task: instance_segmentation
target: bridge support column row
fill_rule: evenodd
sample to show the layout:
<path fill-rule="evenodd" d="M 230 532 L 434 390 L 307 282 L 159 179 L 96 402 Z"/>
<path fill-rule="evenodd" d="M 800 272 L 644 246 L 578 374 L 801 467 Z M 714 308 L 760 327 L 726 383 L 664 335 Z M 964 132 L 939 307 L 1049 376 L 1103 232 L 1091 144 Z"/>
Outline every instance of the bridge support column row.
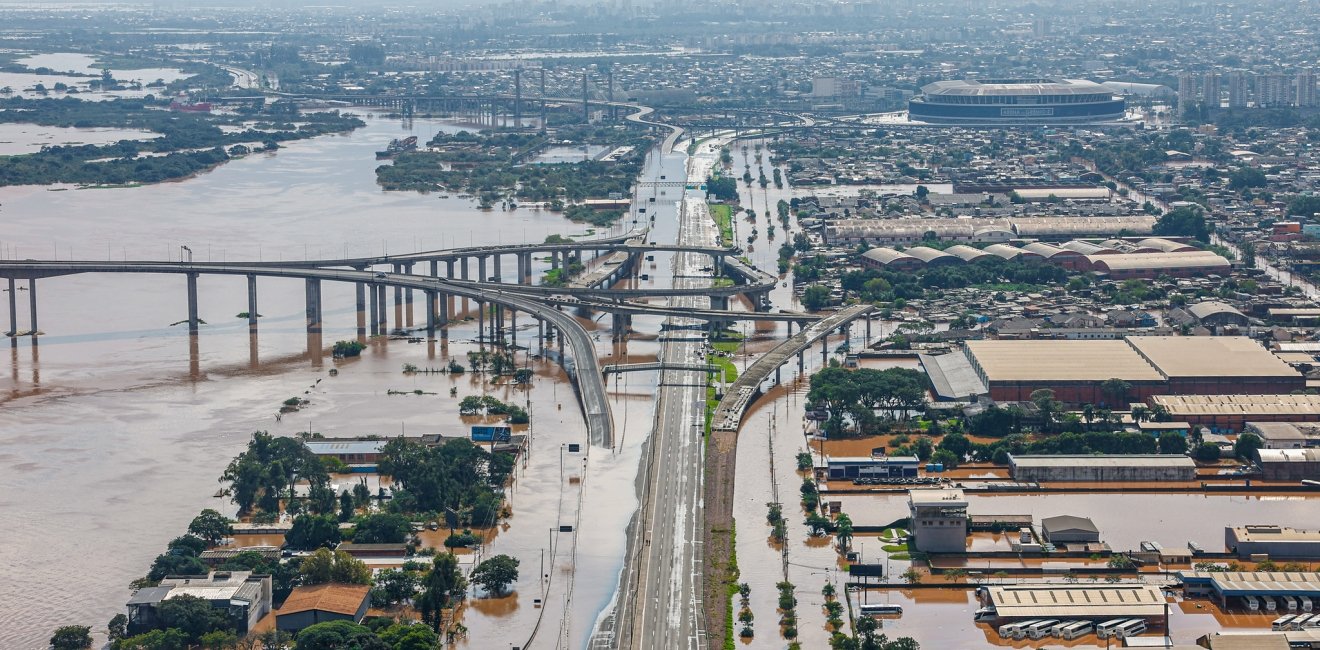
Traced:
<path fill-rule="evenodd" d="M 253 274 L 247 275 L 248 295 L 248 323 L 250 336 L 258 334 L 258 311 L 257 288 L 257 277 Z"/>
<path fill-rule="evenodd" d="M 388 323 L 387 312 L 388 304 L 386 290 L 386 285 L 378 284 L 375 287 L 376 300 L 373 303 L 377 310 L 373 317 L 376 329 L 380 335 L 384 335 L 388 334 Z"/>
<path fill-rule="evenodd" d="M 501 255 L 497 254 L 493 256 L 493 277 L 495 282 L 502 282 L 501 261 Z"/>
<path fill-rule="evenodd" d="M 197 273 L 191 272 L 186 274 L 187 290 L 189 335 L 195 336 L 199 333 Z M 35 286 L 29 290 L 32 307 L 33 318 L 32 327 L 34 334 L 37 328 L 35 316 Z"/>
<path fill-rule="evenodd" d="M 319 279 L 309 278 L 305 280 L 306 312 L 306 326 L 308 334 L 320 334 L 322 330 L 321 283 Z"/>
<path fill-rule="evenodd" d="M 477 301 L 478 321 L 477 340 L 479 345 L 483 342 L 485 333 L 485 305 L 482 301 Z"/>
<path fill-rule="evenodd" d="M 366 323 L 367 319 L 366 308 L 366 285 L 362 282 L 355 282 L 355 289 L 356 321 L 357 335 L 360 337 L 366 337 Z"/>

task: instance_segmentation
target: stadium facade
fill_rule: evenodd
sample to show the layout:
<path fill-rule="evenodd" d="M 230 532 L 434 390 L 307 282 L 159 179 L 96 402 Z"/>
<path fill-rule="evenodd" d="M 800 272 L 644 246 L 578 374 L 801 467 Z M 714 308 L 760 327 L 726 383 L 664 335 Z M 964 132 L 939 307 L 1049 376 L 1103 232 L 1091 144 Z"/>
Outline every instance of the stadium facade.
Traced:
<path fill-rule="evenodd" d="M 993 125 L 1033 125 L 1094 123 L 1120 120 L 1125 114 L 1125 100 L 1116 96 L 1112 90 L 1094 82 L 1074 79 L 1009 79 L 1005 80 L 950 80 L 934 82 L 923 87 L 922 94 L 909 101 L 909 120 L 940 124 Z"/>

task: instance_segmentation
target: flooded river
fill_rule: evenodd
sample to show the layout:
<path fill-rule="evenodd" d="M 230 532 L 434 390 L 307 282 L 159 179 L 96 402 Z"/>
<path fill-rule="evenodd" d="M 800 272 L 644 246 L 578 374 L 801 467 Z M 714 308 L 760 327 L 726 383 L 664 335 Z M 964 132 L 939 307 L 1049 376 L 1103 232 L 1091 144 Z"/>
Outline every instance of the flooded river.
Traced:
<path fill-rule="evenodd" d="M 202 331 L 192 364 L 185 326 L 170 325 L 186 318 L 185 281 L 178 277 L 84 275 L 39 280 L 39 346 L 18 338 L 0 369 L 0 459 L 8 469 L 0 478 L 0 571 L 10 584 L 0 597 L 0 648 L 41 648 L 56 625 L 84 624 L 99 632 L 129 596 L 128 585 L 202 507 L 232 512 L 231 504 L 213 497 L 223 468 L 257 429 L 287 436 L 307 429 L 331 436 L 466 431 L 456 411 L 459 398 L 487 390 L 500 399 L 530 402 L 533 424 L 532 454 L 512 491 L 513 516 L 486 552 L 514 554 L 523 561 L 517 599 L 475 604 L 464 614 L 475 647 L 522 643 L 540 612 L 530 601 L 540 595 L 539 559 L 562 512 L 578 513 L 573 489 L 562 491 L 572 507 L 560 511 L 560 445 L 584 441 L 586 431 L 571 388 L 555 363 L 537 364 L 538 379 L 529 391 L 484 386 L 480 376 L 402 375 L 403 363 L 436 368 L 474 348 L 472 323 L 453 327 L 448 347 L 376 340 L 359 359 L 339 362 L 307 352 L 301 282 L 262 279 L 259 288 L 261 331 L 254 343 L 246 331 L 246 287 L 242 277 L 200 279 Z M 541 240 L 550 234 L 585 237 L 589 230 L 546 211 L 480 212 L 468 198 L 381 192 L 374 183 L 375 150 L 390 139 L 412 134 L 425 141 L 448 124 L 375 118 L 355 133 L 296 142 L 274 154 L 249 156 L 187 181 L 138 188 L 53 191 L 64 188 L 14 187 L 0 189 L 1 245 L 5 258 L 178 259 L 184 245 L 200 260 L 296 259 Z M 593 449 L 587 477 L 591 518 L 575 555 L 578 566 L 569 621 L 560 626 L 556 607 L 546 614 L 544 643 L 553 644 L 559 626 L 579 640 L 608 598 L 617 575 L 623 530 L 632 511 L 638 447 L 649 429 L 651 387 L 636 374 L 620 381 L 613 412 L 623 436 L 614 449 Z M 326 283 L 324 344 L 356 335 L 352 288 Z M 295 395 L 311 400 L 307 408 L 276 420 L 279 403 Z M 654 343 L 638 342 L 618 348 L 619 355 L 655 357 Z M 519 319 L 521 344 L 534 341 L 534 321 Z M 613 353 L 606 332 L 599 347 L 603 356 Z M 424 395 L 387 395 L 388 391 L 424 391 Z M 26 309 L 20 309 L 19 330 L 27 329 Z M 638 318 L 638 329 L 658 326 Z M 423 320 L 420 295 L 414 313 Z"/>

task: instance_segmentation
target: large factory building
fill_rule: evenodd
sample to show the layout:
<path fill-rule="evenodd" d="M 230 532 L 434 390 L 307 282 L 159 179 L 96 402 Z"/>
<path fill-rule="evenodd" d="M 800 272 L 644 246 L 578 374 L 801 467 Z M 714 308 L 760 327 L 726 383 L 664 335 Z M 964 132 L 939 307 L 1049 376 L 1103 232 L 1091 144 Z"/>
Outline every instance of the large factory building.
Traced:
<path fill-rule="evenodd" d="M 1026 401 L 1037 389 L 1053 389 L 1057 400 L 1075 404 L 1088 403 L 1119 407 L 1157 395 L 1277 394 L 1305 388 L 1304 377 L 1258 344 L 1245 337 L 1181 337 L 1131 336 L 1118 340 L 974 340 L 965 342 L 965 356 L 995 401 Z M 1101 386 L 1107 379 L 1121 379 L 1130 386 L 1127 396 L 1106 395 Z"/>

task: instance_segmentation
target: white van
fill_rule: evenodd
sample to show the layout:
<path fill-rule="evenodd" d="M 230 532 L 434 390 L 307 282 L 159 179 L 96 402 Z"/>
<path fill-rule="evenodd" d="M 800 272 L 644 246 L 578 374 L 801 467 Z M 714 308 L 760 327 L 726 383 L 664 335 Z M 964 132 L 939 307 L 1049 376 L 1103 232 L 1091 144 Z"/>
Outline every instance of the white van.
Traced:
<path fill-rule="evenodd" d="M 1068 640 L 1076 639 L 1086 635 L 1093 631 L 1093 624 L 1088 621 L 1077 621 L 1062 630 L 1058 636 L 1063 639 Z"/>
<path fill-rule="evenodd" d="M 1117 638 L 1126 638 L 1140 635 L 1146 631 L 1147 625 L 1145 619 L 1133 619 L 1116 628 L 1113 632 Z"/>
<path fill-rule="evenodd" d="M 1047 619 L 1033 625 L 1023 630 L 1030 639 L 1037 640 L 1050 636 L 1055 625 L 1062 622 L 1056 619 Z"/>

